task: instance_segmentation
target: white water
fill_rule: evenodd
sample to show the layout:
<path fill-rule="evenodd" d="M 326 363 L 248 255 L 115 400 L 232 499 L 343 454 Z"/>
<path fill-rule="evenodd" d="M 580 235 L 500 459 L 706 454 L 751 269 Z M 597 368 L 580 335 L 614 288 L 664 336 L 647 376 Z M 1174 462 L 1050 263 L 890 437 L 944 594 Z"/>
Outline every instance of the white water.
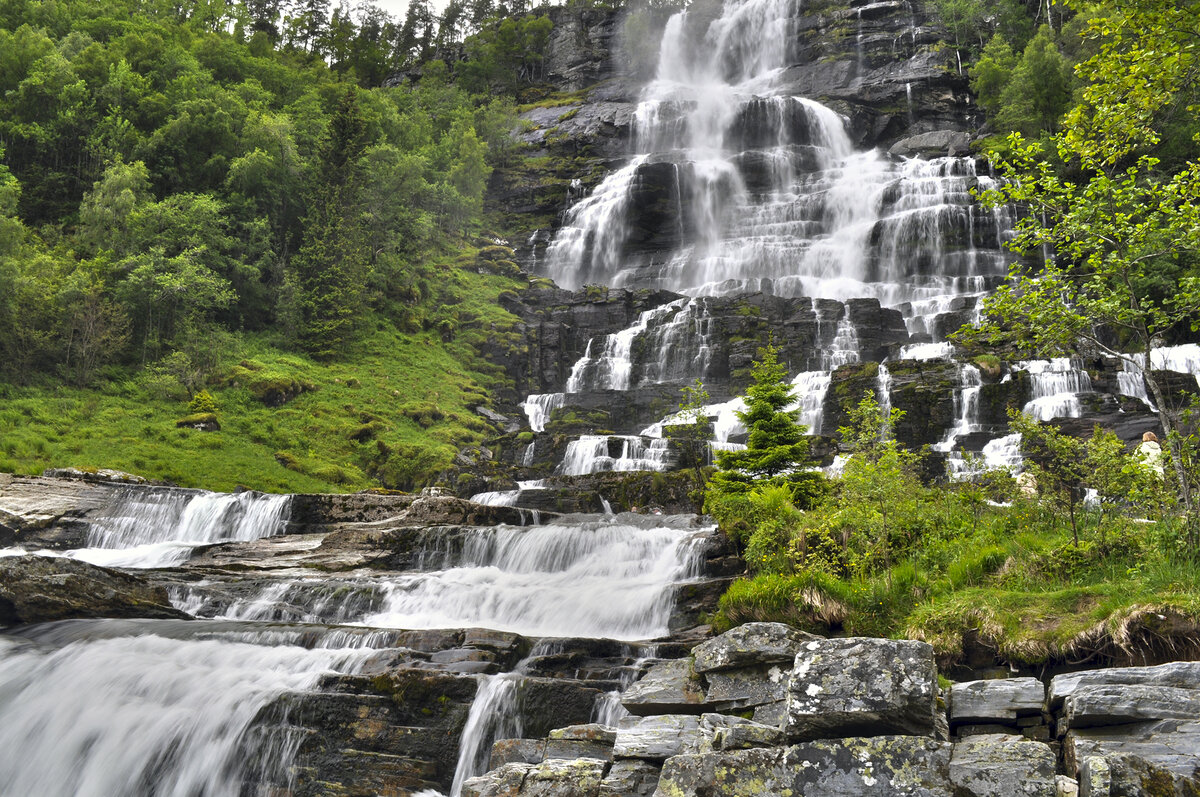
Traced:
<path fill-rule="evenodd" d="M 237 795 L 245 778 L 259 783 L 263 772 L 248 771 L 252 758 L 259 759 L 258 767 L 286 787 L 286 766 L 299 739 L 277 726 L 272 737 L 263 738 L 252 726 L 258 713 L 285 692 L 310 690 L 325 671 L 349 671 L 368 651 L 276 647 L 211 640 L 179 640 L 147 634 L 112 638 L 81 639 L 53 649 L 0 637 L 0 769 L 0 791 L 7 795 L 102 797 L 117 795 Z"/>
<path fill-rule="evenodd" d="M 463 730 L 458 761 L 450 794 L 454 797 L 461 795 L 463 783 L 470 778 L 486 772 L 492 745 L 498 739 L 519 738 L 522 734 L 522 725 L 518 702 L 518 695 L 521 677 L 517 672 L 481 677 L 479 687 Z"/>
<path fill-rule="evenodd" d="M 1090 378 L 1079 362 L 1067 357 L 1060 357 L 1047 360 L 1022 361 L 1016 364 L 1016 369 L 1028 371 L 1031 377 L 1032 399 L 1023 407 L 1023 412 L 1040 421 L 1046 421 L 1061 417 L 1075 418 L 1081 415 L 1083 409 L 1078 394 L 1092 391 Z"/>
<path fill-rule="evenodd" d="M 107 505 L 91 516 L 86 548 L 71 551 L 66 555 L 95 564 L 113 567 L 147 568 L 168 566 L 185 561 L 196 547 L 220 542 L 249 541 L 279 534 L 285 530 L 290 502 L 289 496 L 246 492 L 231 494 L 172 489 L 124 488 Z"/>

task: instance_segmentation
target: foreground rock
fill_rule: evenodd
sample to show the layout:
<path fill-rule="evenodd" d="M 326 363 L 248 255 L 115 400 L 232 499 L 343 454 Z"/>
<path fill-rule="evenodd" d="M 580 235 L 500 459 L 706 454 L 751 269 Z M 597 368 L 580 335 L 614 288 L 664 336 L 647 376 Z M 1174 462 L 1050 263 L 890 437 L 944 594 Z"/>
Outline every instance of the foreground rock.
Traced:
<path fill-rule="evenodd" d="M 6 626 L 84 618 L 156 618 L 189 619 L 189 615 L 172 607 L 165 589 L 136 576 L 66 558 L 37 556 L 0 557 L 0 626 Z"/>
<path fill-rule="evenodd" d="M 1047 733 L 1044 683 L 1031 677 L 953 684 L 949 711 L 959 735 L 947 737 L 947 711 L 936 686 L 931 650 L 921 642 L 861 638 L 817 639 L 779 624 L 750 623 L 695 646 L 689 657 L 654 664 L 624 695 L 625 706 L 641 716 L 623 717 L 614 728 L 591 724 L 552 732 L 550 738 L 498 741 L 492 752 L 493 771 L 470 781 L 463 793 L 483 797 L 617 797 L 738 797 L 750 795 L 957 797 L 1166 797 L 1200 794 L 1200 719 L 1192 713 L 1200 666 L 1192 663 L 1078 673 L 1056 677 L 1050 692 L 1062 743 L 1062 762 L 1051 744 L 1027 736 L 1031 727 Z M 739 717 L 751 712 L 764 722 Z"/>

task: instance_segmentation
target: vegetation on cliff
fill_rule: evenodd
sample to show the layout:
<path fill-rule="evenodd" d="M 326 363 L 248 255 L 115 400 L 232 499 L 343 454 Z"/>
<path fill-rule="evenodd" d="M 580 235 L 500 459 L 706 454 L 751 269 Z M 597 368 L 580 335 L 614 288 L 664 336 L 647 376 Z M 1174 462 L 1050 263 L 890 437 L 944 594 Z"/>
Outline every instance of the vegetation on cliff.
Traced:
<path fill-rule="evenodd" d="M 479 353 L 480 342 L 502 345 L 514 319 L 495 305 L 495 296 L 522 284 L 482 211 L 491 169 L 514 159 L 515 92 L 534 82 L 551 22 L 539 13 L 502 21 L 492 3 L 451 4 L 440 21 L 420 2 L 402 23 L 367 4 L 351 13 L 325 3 L 165 4 L 135 0 L 53 3 L 20 0 L 0 9 L 0 397 L 0 470 L 35 472 L 48 465 L 115 466 L 192 486 L 322 490 L 379 485 L 411 489 L 445 466 L 459 446 L 481 440 L 487 428 L 471 407 L 485 403 L 498 373 Z M 186 404 L 202 388 L 212 394 L 221 431 L 199 432 Z"/>

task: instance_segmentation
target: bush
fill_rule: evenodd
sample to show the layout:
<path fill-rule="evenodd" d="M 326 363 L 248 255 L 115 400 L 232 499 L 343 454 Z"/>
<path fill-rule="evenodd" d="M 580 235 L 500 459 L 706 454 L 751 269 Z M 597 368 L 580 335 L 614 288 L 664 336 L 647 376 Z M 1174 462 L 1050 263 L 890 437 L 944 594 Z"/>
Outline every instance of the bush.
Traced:
<path fill-rule="evenodd" d="M 188 405 L 188 411 L 193 414 L 206 413 L 215 413 L 217 410 L 217 405 L 213 396 L 206 390 L 200 390 L 192 399 Z"/>

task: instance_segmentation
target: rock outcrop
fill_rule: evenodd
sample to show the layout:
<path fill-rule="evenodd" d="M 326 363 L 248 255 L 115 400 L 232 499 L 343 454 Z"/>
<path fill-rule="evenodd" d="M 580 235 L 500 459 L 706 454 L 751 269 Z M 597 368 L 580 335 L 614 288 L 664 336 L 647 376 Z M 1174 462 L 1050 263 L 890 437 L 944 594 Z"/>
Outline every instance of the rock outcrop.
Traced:
<path fill-rule="evenodd" d="M 0 558 L 0 627 L 83 618 L 143 618 L 190 619 L 189 615 L 172 607 L 165 589 L 137 576 L 67 558 L 25 555 Z"/>
<path fill-rule="evenodd" d="M 867 794 L 936 797 L 1087 797 L 1193 795 L 1200 786 L 1200 753 L 1193 748 L 1195 720 L 1160 718 L 1189 712 L 1198 670 L 1191 664 L 1085 672 L 1054 678 L 1047 702 L 1045 684 L 1033 678 L 955 683 L 947 696 L 936 689 L 932 653 L 923 643 L 875 639 L 820 639 L 774 624 L 747 624 L 694 647 L 691 656 L 654 665 L 622 698 L 633 714 L 611 727 L 591 725 L 551 732 L 549 740 L 508 740 L 495 744 L 491 772 L 467 782 L 463 793 L 475 797 L 658 795 L 662 797 L 716 797 L 752 794 L 854 797 Z M 778 694 L 786 709 L 761 723 L 743 718 L 747 704 L 725 701 L 722 674 L 758 678 L 757 692 Z M 1055 747 L 1026 733 L 1054 709 L 1066 756 L 1062 772 Z M 1134 709 L 1148 689 L 1160 693 L 1146 708 Z M 1102 734 L 1082 718 L 1109 723 Z M 807 709 L 820 702 L 830 713 Z"/>

